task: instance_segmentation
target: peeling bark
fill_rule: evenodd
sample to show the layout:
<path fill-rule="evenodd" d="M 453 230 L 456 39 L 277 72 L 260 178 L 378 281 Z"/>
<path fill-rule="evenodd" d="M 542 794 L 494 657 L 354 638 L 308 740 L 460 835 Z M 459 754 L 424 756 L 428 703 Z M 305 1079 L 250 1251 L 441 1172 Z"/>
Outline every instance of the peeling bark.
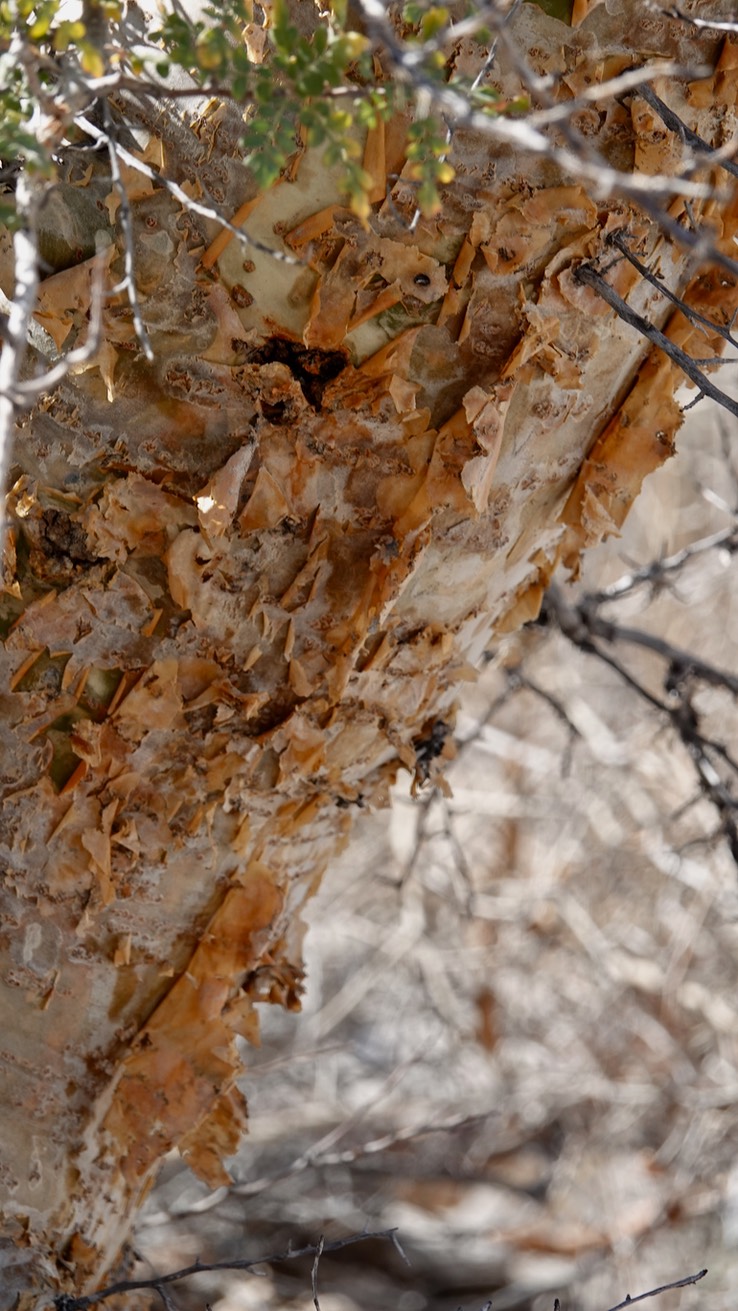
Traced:
<path fill-rule="evenodd" d="M 690 304 L 726 323 L 738 305 L 733 276 L 703 268 L 626 200 L 593 195 L 553 166 L 460 130 L 454 144 L 458 181 L 445 194 L 442 214 L 407 231 L 414 193 L 402 176 L 385 202 L 384 173 L 403 170 L 404 122 L 371 132 L 364 156 L 377 181 L 375 210 L 365 228 L 342 204 L 335 177 L 310 153 L 268 194 L 253 198 L 232 158 L 222 164 L 223 202 L 251 236 L 299 259 L 287 265 L 208 230 L 165 191 L 130 173 L 138 294 L 156 360 L 146 363 L 123 300 L 106 309 L 104 344 L 97 359 L 50 394 L 18 425 L 2 598 L 0 1048 L 3 1069 L 0 1168 L 4 1223 L 0 1308 L 37 1306 L 39 1294 L 92 1289 L 114 1262 L 162 1155 L 175 1146 L 208 1184 L 222 1184 L 245 1122 L 236 1036 L 258 1042 L 257 1001 L 300 1007 L 300 908 L 347 837 L 357 808 L 384 805 L 400 768 L 424 781 L 443 765 L 427 748 L 437 721 L 452 722 L 459 681 L 469 678 L 492 636 L 532 619 L 558 562 L 575 572 L 582 549 L 617 531 L 645 477 L 672 453 L 681 413 L 672 396 L 682 376 L 575 276 L 581 261 L 613 262 L 608 236 L 624 230 L 641 259 Z M 659 82 L 657 93 L 711 144 L 735 129 L 736 49 L 637 2 L 577 3 L 572 29 L 523 4 L 511 35 L 538 72 L 559 72 L 561 100 L 658 52 L 693 65 L 716 60 L 716 74 L 697 83 Z M 622 102 L 594 102 L 573 121 L 613 166 L 662 173 L 675 169 L 682 148 L 637 93 Z M 90 313 L 91 259 L 45 278 L 36 317 L 60 349 L 71 347 Z M 718 355 L 722 342 L 694 328 L 623 259 L 607 275 L 621 296 L 693 355 Z M 722 174 L 715 199 L 690 204 L 725 253 L 734 253 L 738 211 L 734 181 Z M 120 277 L 122 250 L 114 193 L 94 177 L 114 237 L 110 276 Z M 522 87 L 500 51 L 498 89 L 512 99 Z M 671 218 L 688 223 L 683 201 L 673 201 Z M 217 125 L 209 124 L 211 157 L 218 161 Z"/>

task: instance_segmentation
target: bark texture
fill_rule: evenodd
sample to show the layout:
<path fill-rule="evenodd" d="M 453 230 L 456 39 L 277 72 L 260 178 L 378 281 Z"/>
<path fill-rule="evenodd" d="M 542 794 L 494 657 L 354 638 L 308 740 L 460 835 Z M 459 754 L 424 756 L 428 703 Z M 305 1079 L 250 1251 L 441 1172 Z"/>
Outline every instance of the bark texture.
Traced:
<path fill-rule="evenodd" d="M 246 1122 L 236 1038 L 258 1041 L 257 1001 L 300 1005 L 300 910 L 361 807 L 383 805 L 401 767 L 421 781 L 434 775 L 457 692 L 493 636 L 534 617 L 557 561 L 575 570 L 581 549 L 618 529 L 645 475 L 673 452 L 680 373 L 575 277 L 578 262 L 611 257 L 607 235 L 622 229 L 647 265 L 703 313 L 725 323 L 738 305 L 733 277 L 711 266 L 700 269 L 626 200 L 596 195 L 553 164 L 460 130 L 453 145 L 457 176 L 437 217 L 408 230 L 415 194 L 402 177 L 384 201 L 386 176 L 403 170 L 406 121 L 370 133 L 364 159 L 376 181 L 373 213 L 365 227 L 342 205 L 335 178 L 309 153 L 266 195 L 254 197 L 216 114 L 197 123 L 191 164 L 153 138 L 147 154 L 196 193 L 202 167 L 224 206 L 253 237 L 300 259 L 290 265 L 215 235 L 164 190 L 129 171 L 138 290 L 156 362 L 144 360 L 123 298 L 106 311 L 104 344 L 95 363 L 50 394 L 18 427 L 1 603 L 0 1054 L 2 1069 L 0 1308 L 37 1306 L 41 1293 L 90 1291 L 112 1265 L 163 1154 L 176 1145 L 201 1177 L 217 1186 Z M 735 131 L 736 47 L 636 1 L 578 4 L 572 29 L 524 3 L 510 34 L 537 73 L 559 73 L 562 101 L 657 54 L 718 69 L 703 80 L 655 82 L 657 93 L 713 146 Z M 636 92 L 623 101 L 591 101 L 573 123 L 615 168 L 667 174 L 678 166 L 684 147 Z M 88 321 L 92 262 L 74 262 L 43 282 L 37 321 L 66 350 Z M 629 304 L 700 358 L 718 353 L 720 341 L 696 330 L 622 259 L 607 278 Z M 109 228 L 111 280 L 120 276 L 123 250 L 114 194 L 102 171 L 58 191 L 55 235 L 88 203 L 81 229 Z M 716 198 L 691 202 L 691 212 L 733 254 L 738 212 L 733 179 L 704 172 Z M 493 79 L 505 97 L 522 90 L 514 62 L 501 48 Z M 459 68 L 480 57 L 470 41 L 456 51 Z M 673 201 L 670 216 L 689 224 L 684 201 Z"/>

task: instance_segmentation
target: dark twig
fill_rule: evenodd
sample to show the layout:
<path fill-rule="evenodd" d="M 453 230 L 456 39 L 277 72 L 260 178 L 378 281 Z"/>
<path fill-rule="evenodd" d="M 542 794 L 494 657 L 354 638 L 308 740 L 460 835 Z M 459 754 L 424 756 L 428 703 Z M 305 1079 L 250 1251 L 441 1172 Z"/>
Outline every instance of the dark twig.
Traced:
<path fill-rule="evenodd" d="M 615 1306 L 610 1308 L 609 1311 L 620 1311 L 624 1308 L 644 1300 L 661 1294 L 665 1292 L 689 1286 L 697 1283 L 707 1275 L 709 1271 L 705 1268 L 694 1274 L 650 1290 L 634 1297 L 627 1295 L 625 1299 Z"/>
<path fill-rule="evenodd" d="M 319 1254 L 336 1252 L 356 1243 L 377 1239 L 389 1240 L 404 1257 L 394 1229 L 377 1231 L 365 1231 L 326 1243 L 322 1238 L 318 1244 L 310 1244 L 298 1249 L 291 1249 L 264 1257 L 207 1263 L 198 1260 L 192 1264 L 177 1271 L 143 1280 L 121 1280 L 91 1294 L 76 1297 L 63 1294 L 55 1299 L 56 1311 L 82 1311 L 108 1299 L 126 1293 L 152 1289 L 161 1295 L 162 1288 L 190 1277 L 195 1274 L 237 1270 L 248 1271 L 265 1264 L 277 1264 Z"/>
<path fill-rule="evenodd" d="M 311 1271 L 311 1287 L 313 1302 L 316 1311 L 321 1311 L 318 1293 L 318 1271 L 320 1258 L 324 1250 L 324 1236 L 321 1235 L 316 1249 Z"/>
<path fill-rule="evenodd" d="M 693 676 L 711 686 L 722 686 L 738 697 L 738 677 L 701 659 L 692 653 L 676 646 L 665 639 L 641 630 L 613 622 L 600 616 L 585 595 L 578 607 L 578 612 L 584 615 L 588 633 L 592 636 L 601 638 L 609 643 L 622 642 L 636 645 L 651 651 L 666 661 L 675 677 Z"/>
<path fill-rule="evenodd" d="M 575 743 L 581 737 L 581 733 L 569 716 L 561 701 L 524 673 L 520 665 L 506 670 L 507 682 L 512 691 L 527 690 L 548 705 L 558 719 L 567 729 L 567 743 L 562 755 L 561 766 L 561 777 L 566 778 L 570 771 Z"/>
<path fill-rule="evenodd" d="M 679 574 L 686 564 L 693 559 L 716 549 L 723 549 L 731 554 L 738 553 L 738 525 L 734 525 L 729 528 L 717 532 L 697 541 L 668 557 L 653 560 L 641 568 L 624 575 L 606 588 L 588 594 L 589 604 L 594 605 L 615 601 L 645 585 L 657 587 L 672 574 Z"/>
<path fill-rule="evenodd" d="M 665 353 L 698 388 L 702 395 L 708 396 L 738 418 L 738 403 L 713 384 L 700 368 L 698 363 L 665 334 L 632 308 L 608 283 L 599 270 L 589 263 L 583 263 L 575 271 L 575 279 L 594 288 L 619 317 Z"/>
<path fill-rule="evenodd" d="M 167 1291 L 158 1281 L 152 1285 L 153 1289 L 158 1295 L 160 1297 L 166 1311 L 177 1311 L 176 1305 Z"/>
<path fill-rule="evenodd" d="M 615 232 L 611 238 L 611 244 L 616 247 L 637 270 L 645 280 L 677 307 L 690 322 L 700 325 L 717 334 L 734 348 L 738 350 L 738 340 L 734 338 L 728 328 L 702 315 L 688 305 L 661 280 L 652 273 L 630 248 L 621 232 Z"/>
<path fill-rule="evenodd" d="M 554 624 L 578 648 L 609 666 L 628 687 L 670 722 L 693 763 L 701 791 L 719 814 L 722 831 L 734 859 L 738 865 L 738 794 L 735 790 L 738 773 L 738 763 L 724 743 L 707 736 L 702 730 L 699 715 L 693 703 L 693 685 L 695 681 L 726 689 L 738 700 L 738 678 L 660 638 L 604 619 L 592 597 L 584 596 L 577 604 L 569 605 L 558 587 L 553 584 L 545 595 L 542 616 Z M 650 650 L 664 661 L 663 683 L 665 699 L 656 695 L 607 648 L 619 642 L 635 644 Z M 716 762 L 729 772 L 727 783 L 721 775 Z"/>
<path fill-rule="evenodd" d="M 716 150 L 707 142 L 685 124 L 681 118 L 646 84 L 640 87 L 639 94 L 658 114 L 666 126 L 679 137 L 685 144 L 690 146 L 699 154 L 708 154 L 712 161 L 734 176 L 738 177 L 738 167 L 724 151 Z M 729 148 L 734 151 L 735 147 L 732 142 Z"/>

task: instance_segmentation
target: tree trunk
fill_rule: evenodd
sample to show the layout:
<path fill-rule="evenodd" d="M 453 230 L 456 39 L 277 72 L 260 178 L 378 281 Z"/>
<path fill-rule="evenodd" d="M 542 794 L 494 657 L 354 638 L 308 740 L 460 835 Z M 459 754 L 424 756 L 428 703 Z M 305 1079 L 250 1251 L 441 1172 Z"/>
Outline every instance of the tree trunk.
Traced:
<path fill-rule="evenodd" d="M 364 162 L 377 183 L 365 227 L 342 203 L 339 180 L 314 153 L 300 155 L 289 178 L 256 196 L 216 113 L 187 130 L 189 162 L 175 146 L 184 129 L 170 119 L 145 152 L 197 199 L 199 178 L 257 242 L 297 258 L 290 264 L 218 233 L 167 191 L 128 169 L 124 174 L 134 216 L 136 282 L 155 361 L 145 361 L 123 295 L 109 303 L 101 351 L 18 423 L 2 603 L 2 930 L 0 960 L 2 1086 L 0 1308 L 42 1306 L 44 1295 L 91 1291 L 111 1267 L 162 1156 L 174 1146 L 207 1183 L 219 1185 L 246 1121 L 236 1037 L 258 1041 L 257 1001 L 300 1006 L 300 909 L 362 808 L 384 805 L 400 768 L 421 782 L 438 777 L 460 680 L 468 679 L 493 636 L 533 618 L 556 563 L 575 569 L 581 548 L 617 531 L 645 475 L 671 454 L 679 419 L 679 370 L 575 276 L 579 264 L 599 262 L 622 299 L 694 356 L 718 354 L 720 338 L 695 328 L 623 258 L 615 265 L 608 238 L 620 231 L 650 269 L 701 313 L 727 323 L 738 305 L 733 274 L 702 267 L 627 198 L 608 196 L 555 161 L 464 129 L 454 135 L 455 182 L 444 191 L 442 212 L 410 229 L 415 195 L 405 173 L 384 200 L 386 176 L 403 170 L 406 121 L 370 132 Z M 639 1 L 576 3 L 573 28 L 524 3 L 498 52 L 493 81 L 505 100 L 523 91 L 511 49 L 523 53 L 537 74 L 558 72 L 561 102 L 657 54 L 717 71 L 697 81 L 651 78 L 651 84 L 690 127 L 715 146 L 736 112 L 736 46 Z M 613 168 L 674 175 L 686 147 L 635 90 L 622 99 L 588 99 L 571 123 Z M 111 229 L 110 279 L 122 277 L 124 243 L 109 176 L 76 165 L 48 203 L 45 236 L 75 244 L 75 225 Z M 36 321 L 66 350 L 85 332 L 94 277 L 89 259 L 43 281 Z M 734 254 L 738 212 L 733 178 L 706 167 L 694 177 L 716 183 L 713 199 L 671 200 L 671 220 L 707 224 L 719 249 Z M 479 47 L 460 42 L 456 67 L 469 69 Z M 719 2 L 691 7 L 722 17 Z"/>

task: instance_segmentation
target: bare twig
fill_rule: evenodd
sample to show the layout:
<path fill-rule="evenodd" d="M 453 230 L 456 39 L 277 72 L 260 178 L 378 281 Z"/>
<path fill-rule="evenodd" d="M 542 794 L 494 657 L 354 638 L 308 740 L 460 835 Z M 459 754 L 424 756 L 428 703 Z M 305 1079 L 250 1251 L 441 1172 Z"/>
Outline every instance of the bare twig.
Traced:
<path fill-rule="evenodd" d="M 664 12 L 699 29 L 707 29 L 729 33 L 738 33 L 738 22 L 725 21 L 705 20 L 697 18 L 680 10 L 678 6 L 673 6 L 671 9 Z"/>
<path fill-rule="evenodd" d="M 93 1293 L 77 1297 L 63 1294 L 55 1298 L 56 1311 L 81 1311 L 122 1294 L 152 1289 L 161 1294 L 165 1286 L 184 1280 L 196 1274 L 235 1270 L 249 1271 L 261 1265 L 281 1263 L 319 1254 L 336 1252 L 356 1243 L 378 1239 L 390 1241 L 404 1257 L 394 1229 L 377 1231 L 366 1231 L 328 1242 L 321 1238 L 318 1244 L 310 1244 L 298 1249 L 289 1248 L 282 1252 L 257 1258 L 235 1259 L 210 1263 L 197 1261 L 188 1266 L 165 1275 L 158 1275 L 148 1279 L 119 1281 Z"/>
<path fill-rule="evenodd" d="M 581 650 L 605 663 L 644 701 L 669 721 L 692 761 L 702 793 L 714 807 L 720 818 L 721 828 L 734 860 L 738 863 L 738 762 L 724 743 L 707 736 L 701 726 L 699 714 L 694 705 L 692 686 L 695 681 L 723 688 L 738 700 L 738 678 L 661 638 L 603 619 L 591 597 L 584 596 L 577 604 L 568 605 L 557 585 L 552 585 L 546 594 L 542 614 Z M 664 661 L 663 684 L 667 699 L 657 696 L 608 649 L 606 644 L 613 645 L 621 641 L 638 645 L 650 650 Z M 720 774 L 718 763 L 727 771 L 727 782 Z"/>
<path fill-rule="evenodd" d="M 323 1252 L 325 1244 L 323 1235 L 321 1235 L 316 1249 L 311 1271 L 311 1287 L 313 1302 L 316 1311 L 321 1311 L 318 1293 L 318 1271 L 320 1259 Z"/>
<path fill-rule="evenodd" d="M 615 232 L 610 240 L 612 245 L 616 247 L 637 270 L 645 280 L 676 306 L 689 321 L 717 334 L 734 348 L 738 350 L 738 340 L 732 336 L 730 329 L 702 315 L 688 305 L 675 293 L 669 289 L 663 281 L 654 275 L 630 248 L 621 232 Z"/>
<path fill-rule="evenodd" d="M 663 332 L 632 308 L 608 283 L 599 270 L 589 263 L 582 263 L 575 271 L 575 279 L 594 288 L 598 293 L 615 311 L 619 317 L 665 353 L 699 389 L 700 394 L 708 396 L 738 418 L 738 402 L 714 385 L 704 373 L 697 362 Z"/>
<path fill-rule="evenodd" d="M 738 167 L 729 156 L 728 152 L 735 153 L 737 142 L 730 142 L 726 148 L 716 150 L 707 142 L 685 124 L 681 118 L 647 85 L 640 87 L 640 95 L 658 114 L 666 126 L 699 154 L 706 154 L 721 167 L 738 178 Z"/>
<path fill-rule="evenodd" d="M 663 60 L 629 70 L 615 77 L 589 87 L 572 98 L 547 108 L 529 113 L 526 117 L 526 122 L 542 127 L 566 120 L 586 105 L 622 96 L 628 92 L 641 89 L 645 83 L 656 77 L 680 77 L 692 81 L 695 77 L 708 75 L 711 70 L 704 68 L 696 69 L 690 68 L 673 61 Z M 704 144 L 708 151 L 712 148 Z"/>
<path fill-rule="evenodd" d="M 203 204 L 187 194 L 179 185 L 151 168 L 120 144 L 116 142 L 115 149 L 119 158 L 155 184 L 164 188 L 187 209 L 207 219 L 215 221 L 245 245 L 284 263 L 296 265 L 301 263 L 300 259 L 269 246 L 252 237 L 241 228 L 235 226 L 213 206 Z M 94 140 L 107 144 L 107 135 L 82 114 L 75 117 L 75 123 Z"/>
<path fill-rule="evenodd" d="M 609 1308 L 609 1311 L 620 1311 L 624 1308 L 646 1299 L 659 1295 L 664 1292 L 686 1287 L 697 1283 L 707 1275 L 708 1271 L 705 1267 L 696 1273 L 650 1290 L 634 1297 L 627 1295 L 625 1299 L 613 1307 Z"/>
<path fill-rule="evenodd" d="M 41 376 L 17 382 L 12 393 L 17 409 L 33 404 L 41 396 L 59 384 L 72 370 L 92 360 L 99 349 L 102 333 L 102 314 L 104 298 L 104 250 L 96 258 L 91 290 L 90 321 L 86 339 L 82 345 L 69 351 Z"/>
<path fill-rule="evenodd" d="M 561 777 L 567 777 L 570 771 L 574 747 L 577 740 L 581 738 L 581 733 L 568 714 L 565 707 L 560 700 L 523 672 L 520 666 L 505 670 L 508 685 L 513 692 L 523 689 L 527 690 L 547 704 L 567 730 L 567 743 L 562 755 L 561 766 Z"/>
<path fill-rule="evenodd" d="M 123 239 L 124 276 L 119 290 L 125 290 L 131 310 L 135 334 L 146 358 L 151 363 L 154 359 L 154 354 L 149 337 L 143 322 L 136 286 L 134 260 L 134 235 L 131 208 L 127 192 L 121 176 L 118 154 L 118 145 L 109 107 L 106 100 L 103 105 L 107 149 L 110 162 L 112 181 L 119 200 L 118 211 Z"/>
<path fill-rule="evenodd" d="M 666 661 L 674 677 L 693 676 L 709 685 L 723 687 L 738 697 L 738 677 L 707 662 L 703 661 L 693 653 L 678 647 L 665 639 L 641 630 L 613 622 L 602 617 L 590 606 L 588 597 L 584 597 L 578 607 L 578 614 L 586 613 L 586 627 L 591 636 L 599 637 L 610 643 L 619 642 L 630 643 L 651 651 Z"/>
<path fill-rule="evenodd" d="M 624 575 L 606 588 L 588 594 L 590 603 L 595 604 L 617 600 L 644 585 L 657 586 L 671 574 L 679 573 L 689 561 L 715 549 L 723 549 L 731 554 L 738 553 L 738 525 L 734 525 L 697 541 L 668 557 L 653 560 L 641 568 Z"/>

